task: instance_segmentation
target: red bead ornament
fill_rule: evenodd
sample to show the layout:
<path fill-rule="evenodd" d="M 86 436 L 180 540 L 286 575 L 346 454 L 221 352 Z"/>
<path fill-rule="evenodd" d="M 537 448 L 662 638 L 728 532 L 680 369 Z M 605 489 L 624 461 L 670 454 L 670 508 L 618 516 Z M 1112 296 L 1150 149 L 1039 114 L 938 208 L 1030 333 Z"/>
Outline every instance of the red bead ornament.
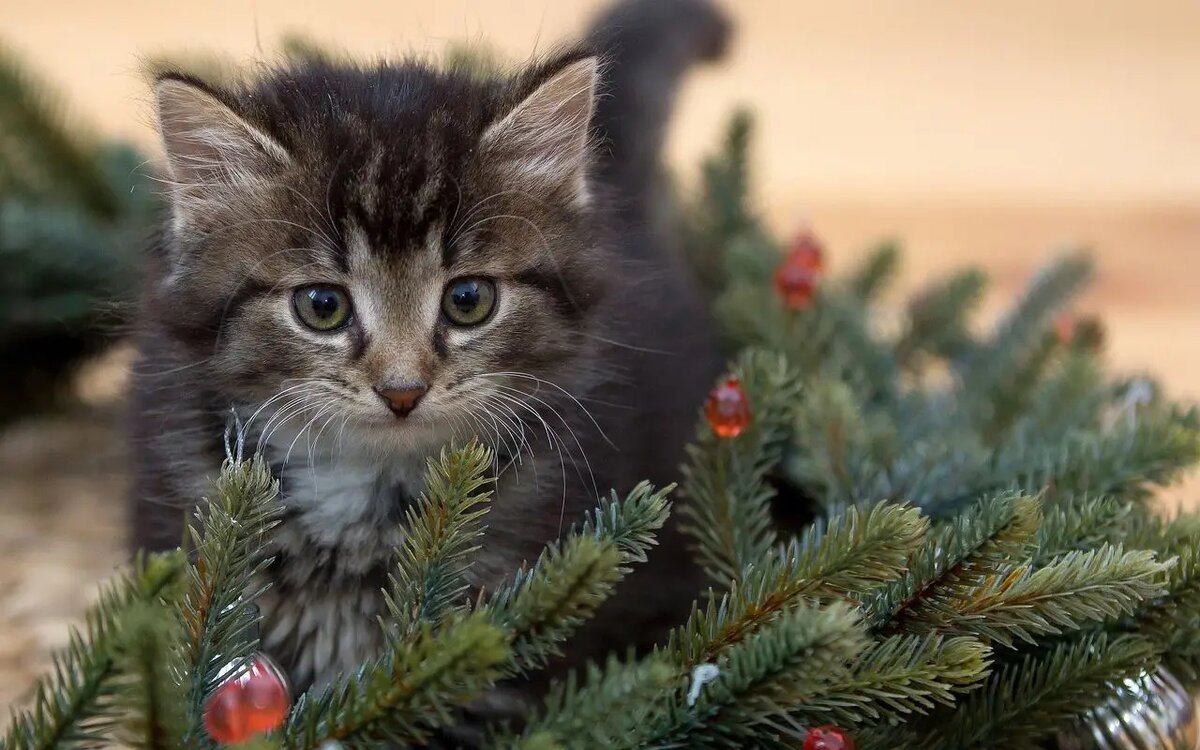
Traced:
<path fill-rule="evenodd" d="M 822 726 L 809 729 L 806 734 L 802 750 L 855 750 L 855 744 L 853 738 L 840 728 L 835 726 Z"/>
<path fill-rule="evenodd" d="M 740 435 L 751 422 L 749 401 L 737 378 L 729 378 L 711 391 L 705 405 L 705 415 L 715 435 L 722 438 L 731 438 Z"/>
<path fill-rule="evenodd" d="M 789 248 L 787 260 L 818 274 L 824 270 L 824 247 L 812 232 L 803 230 L 795 236 Z"/>
<path fill-rule="evenodd" d="M 774 276 L 774 283 L 776 291 L 786 307 L 791 310 L 800 310 L 806 308 L 812 301 L 818 282 L 818 272 L 788 257 L 778 267 Z"/>
<path fill-rule="evenodd" d="M 264 654 L 257 654 L 249 668 L 236 677 L 221 684 L 206 701 L 203 713 L 204 726 L 211 737 L 222 744 L 234 744 L 244 742 L 256 735 L 270 731 L 281 726 L 289 711 L 290 699 L 286 680 L 279 668 Z"/>
<path fill-rule="evenodd" d="M 1055 319 L 1054 326 L 1056 337 L 1060 344 L 1066 346 L 1073 343 L 1076 333 L 1077 321 L 1074 315 L 1068 312 L 1063 312 Z"/>

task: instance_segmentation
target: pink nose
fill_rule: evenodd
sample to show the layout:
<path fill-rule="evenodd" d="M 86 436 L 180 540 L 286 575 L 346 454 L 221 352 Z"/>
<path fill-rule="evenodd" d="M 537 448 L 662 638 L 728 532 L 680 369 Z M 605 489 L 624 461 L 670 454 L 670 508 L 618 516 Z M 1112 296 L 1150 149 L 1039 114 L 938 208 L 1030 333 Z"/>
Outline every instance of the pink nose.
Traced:
<path fill-rule="evenodd" d="M 413 411 L 428 389 L 424 383 L 414 383 L 395 388 L 376 388 L 377 392 L 385 401 L 394 414 L 401 417 L 406 416 Z"/>

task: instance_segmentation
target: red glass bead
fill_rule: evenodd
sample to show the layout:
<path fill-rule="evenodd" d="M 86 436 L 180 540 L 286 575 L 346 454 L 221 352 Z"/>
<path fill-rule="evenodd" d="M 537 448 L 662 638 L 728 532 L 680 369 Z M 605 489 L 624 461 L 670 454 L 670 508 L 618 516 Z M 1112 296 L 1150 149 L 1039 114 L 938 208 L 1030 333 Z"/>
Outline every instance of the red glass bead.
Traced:
<path fill-rule="evenodd" d="M 788 309 L 795 310 L 803 309 L 811 303 L 817 286 L 818 274 L 814 269 L 807 267 L 796 261 L 787 258 L 778 267 L 774 276 L 774 285 L 780 298 Z"/>
<path fill-rule="evenodd" d="M 1054 326 L 1055 333 L 1059 343 L 1065 346 L 1073 343 L 1075 336 L 1077 322 L 1075 316 L 1068 312 L 1063 312 L 1055 319 Z"/>
<path fill-rule="evenodd" d="M 290 700 L 286 680 L 281 672 L 269 658 L 261 654 L 255 657 L 250 667 L 237 677 L 221 684 L 205 703 L 203 715 L 204 726 L 211 737 L 222 744 L 232 744 L 244 742 L 256 735 L 270 731 L 281 726 L 289 711 Z"/>
<path fill-rule="evenodd" d="M 835 726 L 822 726 L 809 729 L 806 734 L 802 750 L 855 750 L 855 744 L 853 738 L 840 728 Z"/>
<path fill-rule="evenodd" d="M 737 437 L 750 423 L 751 417 L 748 399 L 737 378 L 729 378 L 711 391 L 705 405 L 705 415 L 715 435 L 722 438 Z"/>
<path fill-rule="evenodd" d="M 789 247 L 787 258 L 789 262 L 795 263 L 801 267 L 819 274 L 824 268 L 824 247 L 812 232 L 805 230 L 797 233 Z"/>

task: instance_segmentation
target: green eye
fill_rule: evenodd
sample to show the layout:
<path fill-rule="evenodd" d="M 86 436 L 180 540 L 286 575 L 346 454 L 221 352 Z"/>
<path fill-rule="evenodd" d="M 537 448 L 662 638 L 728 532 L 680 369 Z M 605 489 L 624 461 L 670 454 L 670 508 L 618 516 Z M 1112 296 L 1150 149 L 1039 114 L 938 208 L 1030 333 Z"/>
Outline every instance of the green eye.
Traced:
<path fill-rule="evenodd" d="M 495 306 L 496 292 L 494 283 L 490 280 L 478 277 L 464 277 L 450 281 L 444 294 L 442 304 L 443 312 L 452 323 L 462 326 L 478 325 L 487 319 Z"/>
<path fill-rule="evenodd" d="M 348 294 L 338 287 L 322 285 L 312 285 L 297 289 L 293 295 L 293 306 L 299 319 L 311 329 L 324 332 L 332 331 L 345 325 L 350 321 L 352 308 Z"/>

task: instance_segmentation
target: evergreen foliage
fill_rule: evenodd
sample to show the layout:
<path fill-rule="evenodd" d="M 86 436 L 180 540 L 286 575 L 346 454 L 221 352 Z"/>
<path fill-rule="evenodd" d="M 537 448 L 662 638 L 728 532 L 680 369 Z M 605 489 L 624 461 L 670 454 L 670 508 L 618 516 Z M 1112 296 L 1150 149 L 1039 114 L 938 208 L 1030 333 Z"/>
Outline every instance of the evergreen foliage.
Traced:
<path fill-rule="evenodd" d="M 824 276 L 810 305 L 788 310 L 771 287 L 781 252 L 748 200 L 750 118 L 739 115 L 722 152 L 705 162 L 700 189 L 689 210 L 688 245 L 715 297 L 733 357 L 730 368 L 748 397 L 752 423 L 737 437 L 718 437 L 702 419 L 682 473 L 681 524 L 711 582 L 688 616 L 652 653 L 614 656 L 555 681 L 525 723 L 482 726 L 483 745 L 492 748 L 796 748 L 813 725 L 836 724 L 857 735 L 860 747 L 943 749 L 1042 746 L 1077 715 L 1109 699 L 1114 683 L 1164 664 L 1191 681 L 1200 669 L 1200 520 L 1158 517 L 1150 499 L 1200 454 L 1200 416 L 1166 400 L 1152 383 L 1111 379 L 1091 346 L 1055 338 L 1050 323 L 1091 274 L 1086 256 L 1071 253 L 1050 266 L 991 331 L 979 335 L 969 318 L 986 281 L 976 270 L 936 282 L 899 309 L 900 325 L 882 329 L 879 307 L 900 259 L 896 243 L 883 243 L 845 276 Z M 594 510 L 493 591 L 471 592 L 469 567 L 486 527 L 493 455 L 474 443 L 448 448 L 429 463 L 424 493 L 407 513 L 386 596 L 385 649 L 350 673 L 298 696 L 283 727 L 252 745 L 265 748 L 420 746 L 457 727 L 470 704 L 507 681 L 537 679 L 634 566 L 646 560 L 670 510 L 668 492 L 646 484 L 599 499 Z M 231 459 L 186 540 L 190 555 L 146 559 L 104 596 L 36 695 L 34 709 L 15 715 L 4 748 L 94 747 L 112 737 L 146 748 L 209 748 L 201 720 L 205 700 L 258 650 L 254 599 L 276 517 L 275 484 L 261 459 Z"/>
<path fill-rule="evenodd" d="M 0 378 L 0 420 L 10 419 L 58 404 L 67 391 L 69 378 L 78 363 L 102 350 L 126 329 L 136 286 L 136 259 L 156 219 L 159 199 L 143 169 L 144 158 L 125 144 L 99 142 L 64 113 L 64 107 L 49 87 L 24 68 L 12 53 L 0 46 L 0 262 L 7 271 L 0 280 L 0 360 L 7 363 Z"/>

